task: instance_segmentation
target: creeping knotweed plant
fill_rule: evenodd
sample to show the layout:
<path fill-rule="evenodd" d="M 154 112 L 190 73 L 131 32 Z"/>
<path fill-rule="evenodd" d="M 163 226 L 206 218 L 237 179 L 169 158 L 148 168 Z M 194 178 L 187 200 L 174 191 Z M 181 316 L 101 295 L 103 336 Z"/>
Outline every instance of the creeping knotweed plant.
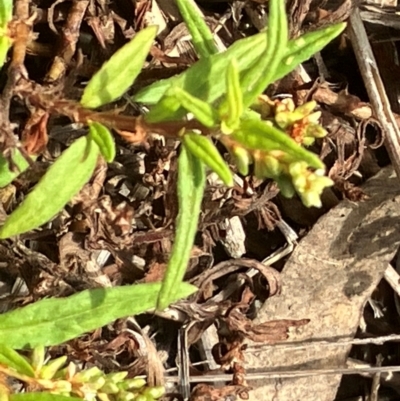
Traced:
<path fill-rule="evenodd" d="M 0 360 L 7 356 L 8 362 L 8 367 L 0 367 L 0 371 L 6 383 L 7 376 L 22 381 L 32 392 L 37 393 L 35 400 L 39 401 L 42 399 L 40 394 L 51 394 L 69 397 L 78 397 L 83 400 L 88 401 L 154 401 L 164 395 L 164 388 L 159 386 L 149 387 L 143 378 L 127 378 L 128 372 L 119 372 L 106 374 L 96 366 L 83 370 L 78 370 L 77 366 L 72 362 L 65 366 L 68 357 L 64 356 L 45 362 L 45 349 L 40 345 L 33 350 L 31 358 L 27 359 L 11 349 L 1 347 Z M 12 400 L 11 390 L 5 384 L 0 383 L 1 401 Z"/>
<path fill-rule="evenodd" d="M 39 84 L 26 81 L 19 95 L 30 105 L 51 114 L 62 114 L 88 127 L 88 133 L 74 141 L 56 160 L 0 227 L 0 239 L 6 239 L 39 228 L 60 212 L 91 178 L 100 158 L 109 163 L 113 161 L 117 151 L 111 131 L 133 133 L 143 141 L 151 131 L 174 138 L 181 143 L 178 159 L 177 195 L 179 211 L 175 224 L 175 236 L 168 266 L 162 282 L 86 290 L 62 299 L 46 299 L 0 315 L 0 401 L 13 401 L 14 395 L 7 386 L 6 376 L 26 383 L 28 390 L 35 393 L 35 401 L 48 401 L 55 398 L 40 398 L 41 394 L 57 394 L 59 400 L 67 401 L 66 397 L 77 397 L 92 401 L 150 401 L 161 396 L 164 389 L 146 387 L 142 379 L 126 379 L 126 373 L 105 374 L 96 368 L 80 371 L 72 364 L 64 369 L 65 357 L 44 363 L 44 346 L 57 345 L 120 318 L 166 307 L 177 300 L 193 294 L 195 287 L 183 281 L 197 230 L 206 180 L 206 167 L 216 172 L 227 186 L 233 185 L 233 174 L 215 144 L 221 142 L 233 158 L 236 170 L 246 176 L 252 169 L 257 177 L 275 179 L 283 195 L 292 196 L 297 193 L 306 206 L 321 206 L 320 196 L 324 188 L 332 184 L 331 180 L 324 176 L 325 166 L 318 156 L 305 148 L 326 134 L 319 124 L 319 113 L 312 102 L 296 107 L 291 100 L 271 101 L 261 95 L 270 84 L 282 78 L 321 49 L 344 30 L 345 24 L 335 24 L 290 40 L 284 0 L 269 0 L 268 29 L 250 37 L 239 40 L 224 52 L 219 53 L 208 26 L 198 15 L 192 1 L 176 0 L 193 40 L 193 44 L 200 60 L 181 74 L 152 84 L 133 95 L 133 100 L 148 105 L 149 114 L 137 117 L 93 110 L 115 101 L 128 91 L 141 71 L 158 33 L 158 27 L 150 26 L 138 32 L 103 65 L 87 84 L 79 103 L 66 99 L 50 99 L 38 90 Z M 19 141 L 11 151 L 0 155 L 0 187 L 8 186 L 23 170 L 29 169 L 39 155 L 31 153 Z M 8 49 L 15 44 L 13 26 L 29 26 L 13 16 L 13 1 L 1 0 L 0 5 L 0 68 L 7 59 Z M 30 362 L 13 350 L 37 347 Z"/>

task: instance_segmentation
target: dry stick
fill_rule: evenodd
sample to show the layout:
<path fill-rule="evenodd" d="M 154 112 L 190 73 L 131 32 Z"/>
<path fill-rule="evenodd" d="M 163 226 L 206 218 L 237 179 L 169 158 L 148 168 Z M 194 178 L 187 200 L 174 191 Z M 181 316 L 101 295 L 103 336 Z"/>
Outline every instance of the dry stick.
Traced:
<path fill-rule="evenodd" d="M 386 270 L 385 269 L 384 277 L 385 279 L 392 288 L 396 294 L 400 297 L 400 277 L 398 272 L 389 264 Z"/>
<path fill-rule="evenodd" d="M 392 163 L 399 179 L 400 179 L 400 132 L 394 116 L 391 110 L 390 104 L 370 45 L 368 39 L 358 8 L 354 8 L 349 20 L 349 25 L 348 29 L 353 47 L 364 83 L 366 89 L 375 115 L 379 122 L 385 135 L 385 145 L 387 149 Z"/>
<path fill-rule="evenodd" d="M 89 4 L 89 0 L 74 0 L 66 21 L 62 29 L 62 34 L 61 41 L 58 52 L 53 61 L 52 65 L 45 78 L 46 82 L 51 83 L 57 81 L 65 76 L 65 72 L 75 53 L 80 31 L 80 27 L 87 8 Z"/>
<path fill-rule="evenodd" d="M 374 113 L 382 127 L 385 137 L 385 145 L 398 178 L 400 179 L 400 132 L 398 124 L 394 115 L 391 110 L 390 104 L 370 45 L 367 36 L 360 14 L 359 9 L 355 7 L 349 21 L 349 30 L 352 44 L 365 85 Z M 399 276 L 395 269 L 389 265 L 384 274 L 384 277 L 396 293 L 400 296 L 400 291 Z"/>
<path fill-rule="evenodd" d="M 397 391 L 400 389 L 400 373 L 384 372 L 380 372 L 380 382 L 386 386 L 393 388 Z M 346 364 L 348 368 L 371 367 L 371 365 L 365 362 L 357 360 L 353 358 L 348 358 Z M 367 373 L 360 373 L 360 375 L 367 378 L 371 378 L 371 375 Z"/>
<path fill-rule="evenodd" d="M 385 145 L 398 178 L 400 179 L 400 129 L 392 112 L 389 100 L 387 95 L 369 42 L 367 36 L 358 8 L 354 8 L 349 20 L 349 31 L 352 44 L 370 101 L 375 115 L 379 122 L 385 135 Z M 384 274 L 385 279 L 389 283 L 396 293 L 400 295 L 400 289 L 397 272 L 389 265 Z"/>
<path fill-rule="evenodd" d="M 14 27 L 15 33 L 14 31 L 15 38 L 13 46 L 13 51 L 12 55 L 11 68 L 23 68 L 26 52 L 26 48 L 31 35 L 33 22 L 35 17 L 30 18 L 29 5 L 30 7 L 30 0 L 17 0 L 15 3 L 15 11 L 16 21 Z"/>
<path fill-rule="evenodd" d="M 9 25 L 14 39 L 11 62 L 8 72 L 7 80 L 0 99 L 0 125 L 2 148 L 3 155 L 9 154 L 10 150 L 18 146 L 22 154 L 29 163 L 33 162 L 27 153 L 16 140 L 14 136 L 9 117 L 11 100 L 15 92 L 15 86 L 22 76 L 27 79 L 27 72 L 24 65 L 27 43 L 31 39 L 33 22 L 35 17 L 30 15 L 30 0 L 16 0 L 14 7 L 14 20 Z"/>
<path fill-rule="evenodd" d="M 373 375 L 372 383 L 371 384 L 370 401 L 379 401 L 378 394 L 381 382 L 381 372 L 378 372 Z M 377 366 L 382 366 L 383 358 L 383 357 L 380 353 L 377 357 Z"/>

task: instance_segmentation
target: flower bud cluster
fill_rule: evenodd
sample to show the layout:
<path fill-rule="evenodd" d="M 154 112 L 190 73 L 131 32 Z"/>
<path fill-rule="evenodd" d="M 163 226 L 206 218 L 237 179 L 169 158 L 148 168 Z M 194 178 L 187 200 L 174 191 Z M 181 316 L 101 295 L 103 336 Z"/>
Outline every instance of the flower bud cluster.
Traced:
<path fill-rule="evenodd" d="M 164 387 L 159 386 L 153 387 L 146 386 L 146 380 L 142 378 L 127 378 L 128 372 L 123 371 L 119 372 L 106 374 L 96 367 L 80 371 L 74 375 L 75 366 L 71 363 L 66 370 L 66 375 L 67 380 L 59 380 L 55 381 L 56 386 L 50 392 L 62 395 L 73 396 L 78 396 L 87 401 L 154 401 L 161 397 L 164 393 Z M 62 386 L 58 385 L 62 382 Z"/>
<path fill-rule="evenodd" d="M 74 363 L 70 363 L 65 367 L 67 357 L 63 356 L 46 362 L 45 357 L 46 353 L 44 347 L 36 347 L 27 361 L 29 363 L 28 368 L 32 373 L 27 378 L 28 383 L 36 389 L 52 394 L 71 397 L 79 397 L 83 400 L 88 401 L 153 401 L 158 399 L 164 395 L 165 389 L 161 386 L 150 387 L 146 385 L 146 380 L 142 378 L 127 378 L 128 372 L 124 371 L 107 374 L 97 367 L 92 367 L 88 369 L 78 371 L 77 367 Z M 4 401 L 8 400 L 8 394 L 6 393 Z M 23 380 L 23 376 L 18 377 Z M 0 396 L 0 401 L 4 400 Z"/>
<path fill-rule="evenodd" d="M 255 170 L 255 175 L 260 178 L 268 177 L 274 179 L 277 183 L 284 197 L 292 197 L 296 192 L 300 197 L 305 206 L 310 207 L 320 207 L 322 206 L 320 197 L 325 187 L 333 185 L 332 180 L 324 175 L 324 170 L 317 170 L 313 171 L 309 169 L 307 163 L 303 161 L 294 161 L 282 152 L 278 151 L 264 152 L 257 151 L 253 153 Z"/>
<path fill-rule="evenodd" d="M 326 136 L 327 132 L 319 123 L 321 116 L 321 111 L 314 111 L 317 106 L 315 101 L 308 102 L 300 106 L 296 107 L 292 98 L 286 98 L 279 100 L 270 100 L 267 96 L 263 95 L 258 98 L 258 103 L 255 107 L 260 113 L 263 119 L 271 121 L 284 131 L 293 139 L 298 143 L 308 147 L 314 143 L 316 138 L 322 138 Z"/>

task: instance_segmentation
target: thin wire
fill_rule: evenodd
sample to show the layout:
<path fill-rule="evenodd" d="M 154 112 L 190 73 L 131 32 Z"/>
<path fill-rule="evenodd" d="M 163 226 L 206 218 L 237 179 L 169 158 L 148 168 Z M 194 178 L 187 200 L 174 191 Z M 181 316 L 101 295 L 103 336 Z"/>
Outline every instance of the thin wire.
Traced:
<path fill-rule="evenodd" d="M 292 350 L 310 348 L 320 346 L 324 346 L 328 347 L 330 346 L 337 347 L 335 346 L 361 345 L 372 344 L 381 345 L 386 342 L 395 341 L 400 341 L 400 333 L 391 335 L 375 337 L 359 339 L 348 339 L 339 341 L 331 340 L 323 340 L 317 341 L 284 343 L 266 344 L 255 344 L 247 346 L 247 350 L 255 349 L 259 350 L 260 349 L 288 349 Z"/>
<path fill-rule="evenodd" d="M 245 379 L 249 381 L 254 380 L 285 378 L 300 378 L 324 375 L 345 375 L 366 373 L 371 374 L 388 372 L 386 373 L 400 372 L 400 366 L 386 366 L 384 367 L 371 367 L 349 368 L 312 369 L 295 371 L 291 370 L 273 371 L 261 370 L 250 372 L 245 375 Z M 208 374 L 200 376 L 194 376 L 190 377 L 190 383 L 209 382 L 228 382 L 232 381 L 232 374 L 224 374 Z M 168 376 L 164 379 L 168 382 L 178 382 L 179 378 L 178 376 Z"/>
<path fill-rule="evenodd" d="M 395 341 L 400 341 L 400 333 L 391 335 L 375 337 L 360 339 L 350 339 L 339 341 L 329 340 L 325 340 L 309 342 L 301 342 L 266 344 L 258 344 L 248 345 L 245 352 L 249 350 L 283 349 L 294 350 L 305 349 L 319 346 L 328 347 L 330 346 L 335 347 L 339 346 L 360 345 L 373 344 L 377 345 L 381 345 L 386 342 Z M 192 364 L 193 366 L 197 366 L 206 364 L 210 362 L 209 360 L 203 360 Z M 178 368 L 171 368 L 167 370 L 167 374 L 168 373 L 176 372 Z"/>

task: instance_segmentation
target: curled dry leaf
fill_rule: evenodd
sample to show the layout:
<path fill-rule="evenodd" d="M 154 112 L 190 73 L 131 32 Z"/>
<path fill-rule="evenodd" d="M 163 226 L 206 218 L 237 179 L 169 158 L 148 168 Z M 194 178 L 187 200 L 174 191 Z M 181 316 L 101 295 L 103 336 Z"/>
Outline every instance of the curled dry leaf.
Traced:
<path fill-rule="evenodd" d="M 270 297 L 280 293 L 281 289 L 280 273 L 272 267 L 264 265 L 264 264 L 257 261 L 254 265 L 254 268 L 258 270 L 266 280 L 268 284 L 269 294 Z"/>
<path fill-rule="evenodd" d="M 293 320 L 287 319 L 270 321 L 259 324 L 255 324 L 249 319 L 237 308 L 233 308 L 224 320 L 232 333 L 237 333 L 255 342 L 272 343 L 284 340 L 288 338 L 288 329 L 291 327 L 299 327 L 308 323 L 310 319 Z"/>
<path fill-rule="evenodd" d="M 93 248 L 97 249 L 107 243 L 111 246 L 118 247 L 125 243 L 125 238 L 129 235 L 131 228 L 131 224 L 134 212 L 132 207 L 124 201 L 114 206 L 111 199 L 108 195 L 104 195 L 83 212 L 86 218 L 87 225 L 90 230 L 88 241 Z"/>
<path fill-rule="evenodd" d="M 166 264 L 164 263 L 153 262 L 150 266 L 150 267 L 147 273 L 146 273 L 144 281 L 147 283 L 160 281 L 163 279 L 166 269 Z"/>
<path fill-rule="evenodd" d="M 243 339 L 227 340 L 225 339 L 220 342 L 214 345 L 212 349 L 212 354 L 217 364 L 221 365 L 221 369 L 225 370 L 233 368 L 235 364 L 239 363 L 243 363 L 244 359 L 243 351 L 245 351 L 246 347 L 243 343 Z"/>
<path fill-rule="evenodd" d="M 50 114 L 40 109 L 38 109 L 31 115 L 26 125 L 22 134 L 22 142 L 28 154 L 33 155 L 37 155 L 41 153 L 46 147 L 48 141 L 47 124 Z"/>
<path fill-rule="evenodd" d="M 259 271 L 267 281 L 270 297 L 279 293 L 281 288 L 280 277 L 280 273 L 270 266 L 267 266 L 256 260 L 243 258 L 241 259 L 231 260 L 220 263 L 198 276 L 192 283 L 200 288 L 199 294 L 196 295 L 199 297 L 201 293 L 206 293 L 212 282 L 219 278 L 237 271 L 242 268 L 255 269 Z"/>

